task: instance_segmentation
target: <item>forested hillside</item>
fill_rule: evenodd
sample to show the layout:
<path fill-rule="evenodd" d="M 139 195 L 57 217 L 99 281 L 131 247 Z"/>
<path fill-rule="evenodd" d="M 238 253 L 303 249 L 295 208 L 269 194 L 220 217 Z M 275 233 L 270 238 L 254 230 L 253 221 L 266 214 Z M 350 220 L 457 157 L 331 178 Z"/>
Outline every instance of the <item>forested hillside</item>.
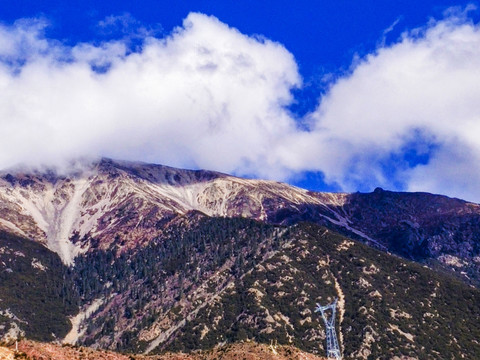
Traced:
<path fill-rule="evenodd" d="M 71 327 L 68 317 L 78 312 L 79 299 L 72 281 L 71 272 L 61 261 L 59 256 L 38 243 L 4 232 L 0 232 L 0 338 L 13 339 L 18 336 L 43 341 L 60 340 L 67 334 Z"/>
<path fill-rule="evenodd" d="M 209 349 L 220 343 L 253 340 L 263 343 L 277 341 L 281 344 L 292 344 L 308 352 L 323 354 L 324 332 L 321 317 L 313 312 L 316 302 L 325 304 L 339 297 L 338 333 L 345 358 L 355 359 L 391 353 L 435 359 L 442 354 L 448 358 L 463 354 L 468 357 L 479 356 L 480 348 L 475 342 L 480 333 L 480 326 L 475 319 L 480 310 L 480 292 L 447 275 L 441 275 L 419 265 L 379 251 L 313 224 L 304 224 L 288 227 L 276 227 L 245 219 L 210 218 L 192 212 L 162 236 L 136 252 L 104 251 L 78 258 L 76 284 L 85 304 L 101 298 L 102 305 L 89 321 L 87 333 L 79 340 L 83 344 L 140 352 L 149 351 Z"/>

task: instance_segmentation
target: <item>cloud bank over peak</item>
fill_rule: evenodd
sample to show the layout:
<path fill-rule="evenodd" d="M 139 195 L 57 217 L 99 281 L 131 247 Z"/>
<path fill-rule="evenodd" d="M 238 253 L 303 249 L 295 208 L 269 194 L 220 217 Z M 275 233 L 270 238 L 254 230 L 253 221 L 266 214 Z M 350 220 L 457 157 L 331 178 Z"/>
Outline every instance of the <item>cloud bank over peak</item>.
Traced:
<path fill-rule="evenodd" d="M 359 62 L 349 75 L 333 84 L 315 112 L 311 115 L 312 133 L 317 135 L 316 143 L 323 144 L 332 154 L 332 162 L 327 158 L 319 159 L 317 166 L 325 172 L 328 180 L 339 182 L 344 188 L 353 189 L 366 185 L 371 187 L 378 185 L 389 187 L 445 193 L 470 199 L 480 200 L 480 191 L 472 181 L 472 177 L 479 181 L 480 167 L 477 160 L 480 155 L 480 74 L 480 29 L 461 14 L 453 15 L 441 21 L 433 21 L 424 28 L 405 33 L 399 42 L 379 49 Z M 334 158 L 333 153 L 342 154 Z"/>
<path fill-rule="evenodd" d="M 27 56 L 19 68 L 11 61 L 4 61 L 0 68 L 0 120 L 4 140 L 0 154 L 0 166 L 5 167 L 20 162 L 55 162 L 64 158 L 101 155 L 129 159 L 140 159 L 182 166 L 214 168 L 230 172 L 255 171 L 261 162 L 263 170 L 260 175 L 266 176 L 276 170 L 275 143 L 280 142 L 295 129 L 295 124 L 283 107 L 292 100 L 290 89 L 301 84 L 294 57 L 283 47 L 272 41 L 247 37 L 214 18 L 199 14 L 189 14 L 183 25 L 166 38 L 145 37 L 141 52 L 131 52 L 122 41 L 113 41 L 100 44 L 82 44 L 69 48 L 44 38 L 36 25 L 26 29 L 18 24 L 0 30 L 4 42 L 18 43 L 18 32 L 29 34 L 29 47 L 33 56 Z M 11 58 L 15 52 L 7 54 Z"/>
<path fill-rule="evenodd" d="M 136 40 L 141 37 L 141 45 L 133 50 L 126 38 L 98 43 L 81 43 L 72 47 L 44 36 L 45 23 L 41 20 L 21 20 L 10 26 L 0 24 L 0 126 L 2 137 L 0 144 L 0 169 L 23 163 L 28 165 L 59 164 L 72 158 L 105 156 L 129 160 L 139 160 L 183 167 L 212 169 L 242 175 L 288 180 L 306 171 L 322 172 L 326 181 L 348 191 L 369 190 L 379 185 L 392 189 L 431 191 L 480 201 L 480 191 L 476 185 L 480 177 L 480 29 L 464 14 L 452 13 L 442 20 L 432 21 L 423 28 L 404 33 L 396 43 L 378 48 L 376 52 L 356 61 L 349 73 L 335 80 L 319 101 L 318 108 L 301 120 L 302 127 L 287 108 L 294 100 L 291 90 L 303 85 L 294 56 L 280 44 L 264 38 L 247 36 L 212 17 L 192 12 L 177 29 L 165 38 L 155 38 L 156 32 L 142 30 L 135 33 Z M 106 19 L 106 24 L 121 22 L 136 23 L 126 14 L 120 19 Z"/>

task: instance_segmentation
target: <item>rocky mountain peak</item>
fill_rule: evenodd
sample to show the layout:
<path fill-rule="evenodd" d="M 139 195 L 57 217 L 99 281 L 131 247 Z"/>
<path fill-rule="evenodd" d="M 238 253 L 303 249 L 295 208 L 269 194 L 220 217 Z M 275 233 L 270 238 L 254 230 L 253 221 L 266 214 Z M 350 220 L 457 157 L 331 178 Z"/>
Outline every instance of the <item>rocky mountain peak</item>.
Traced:
<path fill-rule="evenodd" d="M 479 258 L 480 206 L 463 200 L 425 193 L 398 193 L 377 188 L 371 193 L 317 193 L 272 181 L 244 179 L 216 172 L 201 170 L 186 170 L 160 165 L 115 160 L 104 158 L 94 162 L 81 162 L 71 167 L 75 171 L 63 172 L 53 169 L 26 171 L 15 170 L 0 174 L 0 228 L 41 242 L 60 255 L 70 265 L 80 253 L 110 246 L 115 241 L 119 246 L 128 248 L 147 243 L 164 231 L 163 226 L 176 217 L 194 210 L 209 216 L 244 217 L 275 224 L 289 225 L 302 221 L 311 221 L 328 227 L 383 250 L 388 250 L 417 262 L 435 260 L 435 264 L 455 271 L 466 279 L 480 279 L 480 264 L 474 260 Z M 456 261 L 446 260 L 443 255 L 453 256 Z"/>

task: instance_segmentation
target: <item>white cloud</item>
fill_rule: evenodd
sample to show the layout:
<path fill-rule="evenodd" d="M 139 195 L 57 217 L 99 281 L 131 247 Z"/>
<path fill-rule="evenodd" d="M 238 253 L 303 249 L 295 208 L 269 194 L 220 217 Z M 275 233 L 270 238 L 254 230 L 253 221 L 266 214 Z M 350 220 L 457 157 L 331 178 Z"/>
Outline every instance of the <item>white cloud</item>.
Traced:
<path fill-rule="evenodd" d="M 456 15 L 441 21 L 431 23 L 425 28 L 404 34 L 401 41 L 389 47 L 381 48 L 358 63 L 351 74 L 333 84 L 317 110 L 311 116 L 312 131 L 309 135 L 311 142 L 305 146 L 306 151 L 316 148 L 315 154 L 327 154 L 298 164 L 299 169 L 309 165 L 324 171 L 328 180 L 338 182 L 344 189 L 353 190 L 361 185 L 372 187 L 379 185 L 394 188 L 400 182 L 405 189 L 439 192 L 480 201 L 480 189 L 476 184 L 480 178 L 480 164 L 477 160 L 480 156 L 480 69 L 480 29 L 464 17 Z M 400 160 L 407 150 L 414 148 L 420 153 L 428 152 L 429 162 L 412 169 L 407 160 Z M 434 145 L 428 150 L 424 143 Z"/>
<path fill-rule="evenodd" d="M 43 38 L 43 31 L 47 25 L 46 21 L 42 19 L 22 19 L 15 22 L 13 26 L 9 27 L 3 26 L 0 23 L 0 61 L 4 63 L 8 63 L 12 66 L 18 66 L 18 63 L 22 63 L 36 56 L 40 56 L 49 50 L 49 46 L 48 41 Z"/>
<path fill-rule="evenodd" d="M 100 21 L 96 27 L 97 32 L 101 35 L 108 37 L 119 36 L 123 37 L 125 41 L 138 39 L 142 39 L 148 36 L 155 36 L 162 33 L 162 27 L 158 24 L 147 27 L 135 18 L 129 13 L 124 13 L 120 15 L 113 15 L 107 16 L 104 20 Z"/>
<path fill-rule="evenodd" d="M 103 156 L 160 163 L 183 167 L 196 167 L 284 180 L 303 171 L 322 171 L 327 181 L 337 183 L 346 190 L 369 189 L 378 186 L 437 192 L 480 201 L 480 189 L 476 185 L 480 177 L 480 29 L 464 16 L 453 13 L 441 21 L 432 21 L 424 28 L 406 33 L 396 44 L 381 47 L 374 53 L 356 62 L 350 73 L 335 81 L 314 112 L 306 117 L 310 128 L 302 131 L 285 107 L 292 102 L 291 89 L 302 84 L 294 57 L 280 44 L 264 39 L 249 37 L 211 17 L 200 14 L 189 14 L 183 25 L 166 38 L 161 39 L 145 34 L 141 51 L 131 53 L 126 40 L 109 41 L 101 44 L 79 44 L 72 48 L 43 37 L 44 22 L 22 21 L 10 26 L 0 26 L 0 127 L 2 134 L 0 145 L 0 167 L 5 168 L 19 163 L 48 164 L 82 156 Z M 118 18 L 110 18 L 104 24 L 117 23 Z"/>
<path fill-rule="evenodd" d="M 125 44 L 119 41 L 108 42 L 100 45 L 82 44 L 69 48 L 43 38 L 37 27 L 21 30 L 30 34 L 34 46 L 42 46 L 43 52 L 36 51 L 21 68 L 19 73 L 12 72 L 11 66 L 5 63 L 0 69 L 0 126 L 2 130 L 2 142 L 0 146 L 0 167 L 7 167 L 19 162 L 35 163 L 44 162 L 56 162 L 64 158 L 101 155 L 130 159 L 139 159 L 181 166 L 212 168 L 230 172 L 250 172 L 262 176 L 281 175 L 284 171 L 275 154 L 275 144 L 283 141 L 295 128 L 295 124 L 283 107 L 291 101 L 290 89 L 301 84 L 294 57 L 278 43 L 245 36 L 214 18 L 198 14 L 190 14 L 181 28 L 165 39 L 145 38 L 142 52 L 128 53 Z M 15 44 L 19 26 L 1 28 L 2 38 Z M 92 65 L 104 67 L 104 74 L 92 71 Z"/>

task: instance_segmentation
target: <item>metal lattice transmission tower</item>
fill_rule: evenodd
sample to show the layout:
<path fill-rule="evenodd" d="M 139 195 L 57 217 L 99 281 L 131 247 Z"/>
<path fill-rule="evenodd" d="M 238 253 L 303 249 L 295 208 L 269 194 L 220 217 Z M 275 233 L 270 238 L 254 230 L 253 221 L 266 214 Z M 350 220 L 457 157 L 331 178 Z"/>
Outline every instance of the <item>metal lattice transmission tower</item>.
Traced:
<path fill-rule="evenodd" d="M 322 317 L 325 324 L 326 330 L 327 352 L 327 358 L 333 358 L 339 360 L 342 358 L 336 334 L 335 327 L 335 317 L 336 313 L 337 297 L 333 302 L 325 306 L 322 306 L 317 303 L 317 307 L 314 312 L 321 312 Z M 327 311 L 330 310 L 332 311 L 330 319 L 328 319 Z"/>

